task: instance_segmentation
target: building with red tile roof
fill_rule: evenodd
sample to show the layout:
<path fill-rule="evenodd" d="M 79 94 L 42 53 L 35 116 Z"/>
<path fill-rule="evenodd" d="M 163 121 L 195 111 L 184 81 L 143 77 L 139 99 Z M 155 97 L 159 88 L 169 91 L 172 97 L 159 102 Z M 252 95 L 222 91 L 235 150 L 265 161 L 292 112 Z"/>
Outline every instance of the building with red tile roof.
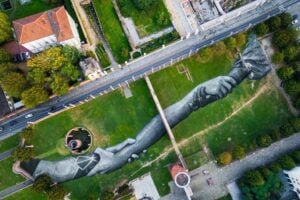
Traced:
<path fill-rule="evenodd" d="M 16 39 L 18 43 L 32 52 L 37 53 L 46 49 L 52 46 L 55 46 L 59 44 L 64 45 L 68 45 L 80 48 L 81 45 L 79 35 L 74 21 L 71 17 L 67 12 L 63 6 L 57 8 L 43 12 L 30 16 L 20 19 L 13 21 L 13 25 Z"/>

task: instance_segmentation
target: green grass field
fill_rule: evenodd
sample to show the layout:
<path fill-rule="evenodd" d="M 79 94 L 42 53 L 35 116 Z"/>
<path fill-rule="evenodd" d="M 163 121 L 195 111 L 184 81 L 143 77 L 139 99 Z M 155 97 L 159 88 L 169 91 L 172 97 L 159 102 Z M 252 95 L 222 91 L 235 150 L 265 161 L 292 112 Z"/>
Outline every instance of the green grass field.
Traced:
<path fill-rule="evenodd" d="M 9 16 L 11 20 L 15 20 L 41 12 L 57 7 L 63 5 L 61 4 L 54 4 L 46 3 L 42 0 L 34 0 L 30 3 L 24 4 L 25 5 L 20 5 L 19 0 L 11 0 L 11 2 L 13 6 L 13 8 L 5 12 L 9 15 Z"/>
<path fill-rule="evenodd" d="M 14 135 L 14 136 L 8 138 L 4 140 L 0 141 L 0 153 L 1 153 L 17 146 L 18 145 L 20 140 L 18 135 Z"/>
<path fill-rule="evenodd" d="M 123 30 L 120 22 L 114 9 L 112 1 L 108 0 L 93 0 L 94 7 L 95 9 L 100 22 L 103 29 L 104 34 L 111 48 L 115 58 L 116 58 L 117 62 L 122 63 L 123 63 L 129 59 L 129 53 L 131 50 L 131 48 L 128 41 L 126 36 Z"/>
<path fill-rule="evenodd" d="M 254 82 L 246 81 L 240 85 L 226 98 L 197 111 L 173 129 L 177 141 L 190 169 L 196 168 L 207 161 L 202 150 L 203 143 L 207 143 L 215 154 L 232 147 L 232 143 L 239 144 L 245 144 L 256 136 L 282 123 L 291 116 L 284 101 L 278 94 L 276 89 L 269 83 L 270 79 Z M 35 151 L 39 157 L 51 160 L 62 158 L 67 155 L 59 154 L 60 144 L 67 131 L 75 126 L 84 126 L 94 133 L 94 146 L 106 147 L 120 142 L 129 137 L 134 137 L 139 130 L 157 113 L 144 81 L 139 81 L 131 85 L 133 97 L 125 99 L 120 91 L 116 91 L 78 107 L 62 113 L 36 125 L 34 139 Z M 119 183 L 126 180 L 131 180 L 150 171 L 162 197 L 170 191 L 166 183 L 171 180 L 166 168 L 168 164 L 176 161 L 176 157 L 171 148 L 169 137 L 165 136 L 149 149 L 147 154 L 141 156 L 139 160 L 125 166 L 121 169 L 110 174 L 83 178 L 65 183 L 65 187 L 72 193 L 72 199 L 78 199 L 97 198 L 100 190 L 112 189 Z M 230 70 L 233 60 L 230 54 L 216 56 L 208 62 L 204 62 L 202 56 L 196 55 L 180 63 L 189 69 L 193 78 L 194 82 L 188 81 L 185 75 L 178 73 L 176 67 L 169 68 L 151 76 L 151 80 L 163 106 L 166 107 L 180 99 L 189 91 L 200 83 L 207 80 L 220 75 L 226 75 Z M 169 152 L 165 157 L 146 166 L 143 166 L 165 152 Z M 18 193 L 23 196 L 31 190 L 27 189 Z M 257 93 L 267 86 L 263 92 Z M 249 99 L 257 97 L 249 103 Z"/>
<path fill-rule="evenodd" d="M 0 161 L 0 190 L 2 190 L 8 187 L 10 187 L 16 184 L 25 180 L 24 178 L 20 176 L 13 173 L 12 170 L 13 161 L 12 158 L 7 158 L 7 159 Z"/>
<path fill-rule="evenodd" d="M 122 14 L 124 17 L 128 17 L 132 18 L 134 22 L 140 37 L 143 37 L 150 34 L 161 30 L 164 28 L 171 26 L 171 22 L 169 14 L 162 0 L 156 0 L 155 4 L 149 9 L 148 9 L 141 11 L 136 8 L 133 3 L 132 0 L 122 0 L 122 3 L 118 0 L 118 4 Z M 165 16 L 164 17 L 165 21 L 163 24 L 159 24 L 156 19 L 161 15 Z"/>

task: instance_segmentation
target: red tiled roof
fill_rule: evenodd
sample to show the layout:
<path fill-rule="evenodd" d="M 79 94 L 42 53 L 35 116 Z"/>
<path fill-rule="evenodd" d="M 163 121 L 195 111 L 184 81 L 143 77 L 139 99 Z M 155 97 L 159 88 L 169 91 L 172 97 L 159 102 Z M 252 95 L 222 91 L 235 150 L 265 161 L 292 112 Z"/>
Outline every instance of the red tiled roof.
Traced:
<path fill-rule="evenodd" d="M 55 35 L 58 41 L 61 42 L 70 39 L 74 37 L 68 17 L 65 8 L 62 6 L 57 8 L 40 13 L 30 16 L 14 21 L 13 20 L 13 25 L 16 35 L 19 44 L 23 44 L 37 40 L 48 36 Z"/>
<path fill-rule="evenodd" d="M 182 165 L 178 164 L 175 164 L 171 165 L 169 169 L 171 174 L 172 178 L 175 179 L 176 175 L 181 172 L 185 172 L 185 170 Z"/>

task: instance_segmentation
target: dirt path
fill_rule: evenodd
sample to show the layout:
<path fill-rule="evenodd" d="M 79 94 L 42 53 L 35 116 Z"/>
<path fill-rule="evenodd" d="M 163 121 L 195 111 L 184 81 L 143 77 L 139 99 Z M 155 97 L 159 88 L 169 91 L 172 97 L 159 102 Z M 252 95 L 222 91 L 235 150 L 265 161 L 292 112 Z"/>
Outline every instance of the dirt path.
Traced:
<path fill-rule="evenodd" d="M 235 110 L 222 121 L 219 122 L 213 125 L 208 127 L 205 129 L 198 132 L 194 134 L 190 137 L 180 141 L 179 143 L 178 141 L 178 146 L 181 147 L 186 145 L 192 140 L 198 137 L 203 135 L 211 130 L 212 130 L 219 127 L 229 120 L 230 119 L 238 114 L 245 108 L 249 106 L 259 97 L 267 91 L 272 89 L 270 85 L 271 84 L 270 77 L 268 77 L 268 79 L 267 83 L 260 87 L 258 91 L 256 92 L 254 96 L 253 96 L 240 106 L 239 107 L 239 108 Z M 156 159 L 155 159 L 144 164 L 140 169 L 133 173 L 137 173 L 137 172 L 145 167 L 149 166 L 159 160 L 165 157 L 170 154 L 173 150 L 173 148 L 171 147 L 166 148 Z"/>

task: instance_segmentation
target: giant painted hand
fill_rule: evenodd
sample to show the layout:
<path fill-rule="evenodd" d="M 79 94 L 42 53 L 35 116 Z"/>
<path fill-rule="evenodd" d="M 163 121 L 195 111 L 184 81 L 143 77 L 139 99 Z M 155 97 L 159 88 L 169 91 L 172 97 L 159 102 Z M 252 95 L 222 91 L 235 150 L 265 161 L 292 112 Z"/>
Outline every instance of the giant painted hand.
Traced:
<path fill-rule="evenodd" d="M 137 134 L 135 139 L 128 139 L 115 146 L 106 149 L 98 148 L 91 154 L 82 156 L 71 157 L 58 161 L 52 161 L 38 160 L 34 159 L 29 162 L 20 164 L 35 178 L 43 174 L 47 174 L 55 181 L 62 182 L 85 176 L 91 176 L 100 173 L 108 173 L 118 169 L 125 165 L 128 161 L 132 161 L 133 159 L 137 159 L 139 154 L 159 140 L 165 134 L 165 128 L 159 115 L 157 115 Z M 240 59 L 235 62 L 233 67 L 228 76 L 222 76 L 212 79 L 200 84 L 189 93 L 181 100 L 174 104 L 168 107 L 164 111 L 171 128 L 175 126 L 190 115 L 194 111 L 228 95 L 234 88 L 246 78 L 253 80 L 259 79 L 265 76 L 271 69 L 270 65 L 258 41 L 252 36 L 247 46 Z"/>

